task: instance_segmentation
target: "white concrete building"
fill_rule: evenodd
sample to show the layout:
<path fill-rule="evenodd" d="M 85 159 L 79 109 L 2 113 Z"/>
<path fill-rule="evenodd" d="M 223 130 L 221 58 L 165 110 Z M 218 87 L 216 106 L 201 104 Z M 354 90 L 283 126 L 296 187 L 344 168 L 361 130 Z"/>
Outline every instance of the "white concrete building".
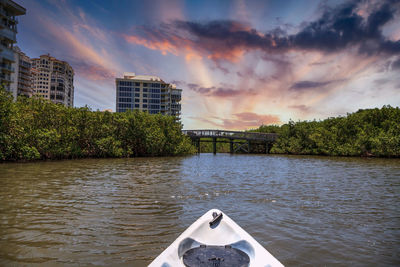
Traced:
<path fill-rule="evenodd" d="M 73 108 L 74 98 L 74 70 L 67 62 L 59 60 L 49 55 L 42 55 L 38 58 L 32 59 L 33 90 L 35 95 L 39 95 L 46 99 L 48 99 L 55 103 L 59 103 Z"/>
<path fill-rule="evenodd" d="M 123 112 L 129 110 L 137 110 L 146 111 L 152 114 L 160 113 L 166 115 L 172 115 L 178 117 L 181 115 L 181 103 L 180 105 L 182 89 L 177 89 L 176 85 L 167 83 L 158 77 L 157 76 L 139 75 L 135 75 L 135 73 L 124 73 L 124 78 L 116 78 L 116 112 Z"/>

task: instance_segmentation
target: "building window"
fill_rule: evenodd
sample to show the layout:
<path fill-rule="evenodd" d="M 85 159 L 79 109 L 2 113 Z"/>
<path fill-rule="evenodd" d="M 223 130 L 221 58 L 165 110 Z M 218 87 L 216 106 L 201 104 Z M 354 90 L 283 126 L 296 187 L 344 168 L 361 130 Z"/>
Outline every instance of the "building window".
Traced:
<path fill-rule="evenodd" d="M 135 108 L 139 108 L 139 104 L 135 104 Z"/>
<path fill-rule="evenodd" d="M 119 96 L 122 97 L 130 97 L 133 95 L 129 92 L 119 92 Z"/>
<path fill-rule="evenodd" d="M 119 102 L 128 102 L 128 103 L 132 101 L 132 99 L 130 98 L 126 98 L 120 97 L 119 100 Z"/>
<path fill-rule="evenodd" d="M 147 88 L 143 88 L 143 92 L 148 92 L 148 89 Z"/>
<path fill-rule="evenodd" d="M 141 100 L 144 102 L 142 103 L 147 103 L 149 101 L 146 99 Z"/>
<path fill-rule="evenodd" d="M 143 94 L 143 97 L 148 97 L 148 95 L 147 94 Z"/>
<path fill-rule="evenodd" d="M 135 97 L 140 97 L 140 94 L 139 93 L 135 93 Z"/>
<path fill-rule="evenodd" d="M 143 104 L 143 108 L 147 108 L 147 104 Z"/>

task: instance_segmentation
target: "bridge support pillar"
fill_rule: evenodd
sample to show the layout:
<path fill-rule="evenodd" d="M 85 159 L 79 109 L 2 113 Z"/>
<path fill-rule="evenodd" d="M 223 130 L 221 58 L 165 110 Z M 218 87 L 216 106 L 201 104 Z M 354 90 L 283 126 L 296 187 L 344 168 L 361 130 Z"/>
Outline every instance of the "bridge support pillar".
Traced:
<path fill-rule="evenodd" d="M 251 149 L 251 144 L 249 139 L 248 144 L 248 153 L 250 153 Z"/>
<path fill-rule="evenodd" d="M 265 150 L 266 152 L 264 153 L 269 154 L 272 146 L 272 143 L 270 142 L 266 142 L 265 146 Z"/>
<path fill-rule="evenodd" d="M 234 145 L 233 140 L 230 140 L 230 153 L 233 154 L 234 152 Z"/>
<path fill-rule="evenodd" d="M 216 154 L 216 138 L 213 138 L 213 154 Z"/>
<path fill-rule="evenodd" d="M 201 152 L 201 148 L 200 143 L 201 145 L 200 139 L 197 139 L 197 145 L 199 155 Z"/>

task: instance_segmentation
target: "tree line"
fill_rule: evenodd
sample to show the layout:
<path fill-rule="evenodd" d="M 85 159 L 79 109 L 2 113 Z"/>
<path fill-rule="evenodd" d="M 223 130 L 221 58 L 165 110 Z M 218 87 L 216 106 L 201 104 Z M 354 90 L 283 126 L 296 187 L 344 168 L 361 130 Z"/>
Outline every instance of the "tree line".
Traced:
<path fill-rule="evenodd" d="M 77 108 L 68 107 L 40 98 L 34 98 L 18 97 L 17 101 L 13 101 L 12 95 L 0 88 L 0 160 L 10 160 L 67 159 L 93 157 L 125 157 L 148 156 L 169 156 L 189 154 L 195 153 L 195 149 L 189 138 L 181 134 L 182 125 L 174 116 L 151 115 L 146 112 L 134 111 L 119 113 L 92 111 L 87 107 Z"/>
<path fill-rule="evenodd" d="M 365 156 L 388 157 L 400 157 L 400 111 L 399 107 L 383 106 L 382 108 L 366 109 L 361 109 L 353 113 L 347 114 L 347 116 L 330 118 L 320 121 L 291 121 L 280 126 L 276 125 L 263 126 L 251 131 L 270 133 L 278 133 L 278 139 L 271 148 L 270 153 L 285 154 L 329 155 L 332 156 Z"/>

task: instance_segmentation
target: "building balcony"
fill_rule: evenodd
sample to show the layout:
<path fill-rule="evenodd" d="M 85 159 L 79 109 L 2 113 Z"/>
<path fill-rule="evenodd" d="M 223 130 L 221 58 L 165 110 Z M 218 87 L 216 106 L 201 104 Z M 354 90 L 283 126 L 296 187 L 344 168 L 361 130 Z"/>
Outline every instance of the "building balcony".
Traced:
<path fill-rule="evenodd" d="M 19 84 L 18 87 L 18 91 L 20 95 L 21 93 L 25 95 L 29 95 L 28 96 L 33 94 L 33 91 L 31 87 L 26 86 Z"/>
<path fill-rule="evenodd" d="M 0 74 L 0 77 L 1 81 L 7 82 L 9 83 L 13 82 L 13 79 L 10 75 L 6 74 L 2 73 L 4 74 Z"/>
<path fill-rule="evenodd" d="M 19 80 L 22 80 L 31 82 L 32 80 L 32 76 L 27 74 L 25 74 L 21 72 L 19 72 Z"/>
<path fill-rule="evenodd" d="M 26 80 L 18 78 L 18 83 L 25 86 L 31 87 L 32 85 L 31 81 L 30 80 Z"/>
<path fill-rule="evenodd" d="M 16 31 L 12 29 L 8 28 L 10 27 L 6 27 L 0 30 L 0 35 L 10 40 L 14 43 L 16 42 Z"/>
<path fill-rule="evenodd" d="M 14 53 L 12 50 L 2 45 L 0 45 L 0 47 L 2 50 L 0 53 L 0 57 L 2 57 L 2 58 L 12 62 L 15 62 Z"/>
<path fill-rule="evenodd" d="M 0 1 L 3 2 L 3 11 L 4 11 L 6 16 L 9 17 L 15 18 L 15 16 L 23 15 L 26 14 L 26 9 L 13 1 Z"/>
<path fill-rule="evenodd" d="M 9 72 L 13 72 L 16 70 L 9 64 L 1 63 L 3 64 L 0 64 L 2 70 L 5 70 Z"/>
<path fill-rule="evenodd" d="M 9 16 L 8 18 L 10 22 L 11 23 L 15 25 L 16 24 L 18 24 L 18 18 L 15 16 Z"/>
<path fill-rule="evenodd" d="M 31 84 L 29 83 L 18 81 L 18 87 L 24 88 L 27 89 L 31 89 Z"/>

